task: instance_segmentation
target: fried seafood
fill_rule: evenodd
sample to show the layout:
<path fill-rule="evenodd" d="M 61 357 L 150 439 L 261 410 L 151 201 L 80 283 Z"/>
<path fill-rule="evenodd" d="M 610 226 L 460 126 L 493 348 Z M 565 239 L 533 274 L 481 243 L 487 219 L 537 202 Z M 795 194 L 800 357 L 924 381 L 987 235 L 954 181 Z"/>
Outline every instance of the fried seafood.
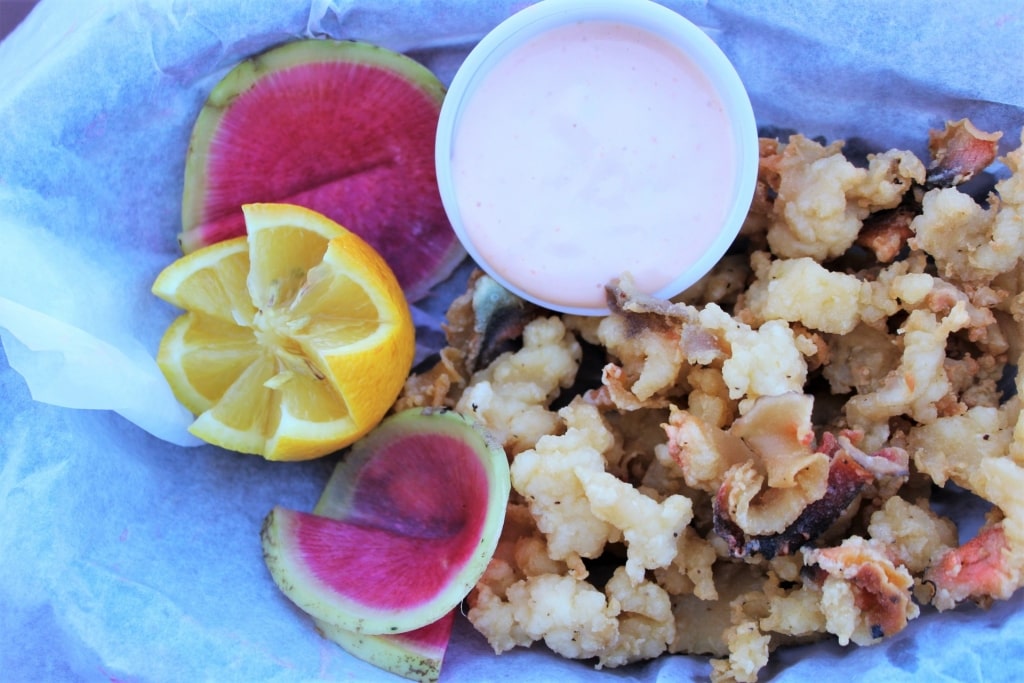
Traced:
<path fill-rule="evenodd" d="M 947 122 L 943 131 L 932 130 L 929 135 L 929 152 L 933 160 L 928 169 L 926 180 L 926 186 L 952 186 L 966 182 L 990 166 L 996 159 L 998 152 L 998 142 L 1002 136 L 1002 132 L 988 133 L 978 130 L 967 118 L 956 122 Z"/>
<path fill-rule="evenodd" d="M 1000 134 L 979 131 L 966 119 L 931 133 L 928 164 L 906 151 L 889 150 L 858 164 L 845 157 L 841 141 L 825 145 L 802 136 L 763 141 L 756 197 L 735 247 L 705 279 L 671 302 L 637 293 L 628 274 L 608 286 L 609 315 L 597 319 L 555 314 L 519 303 L 485 276 L 477 276 L 449 312 L 448 345 L 433 368 L 410 378 L 399 405 L 443 405 L 477 415 L 503 441 L 511 461 L 513 491 L 499 552 L 468 600 L 468 618 L 498 652 L 539 642 L 562 655 L 609 668 L 670 653 L 708 655 L 714 681 L 755 681 L 776 648 L 823 638 L 866 646 L 901 631 L 927 604 L 941 610 L 1007 598 L 1024 585 L 1024 376 L 1014 376 L 1024 345 L 1024 144 L 1002 157 L 1005 168 L 987 197 L 973 198 L 963 190 L 996 160 Z M 934 506 L 931 495 L 942 488 L 987 500 L 992 505 L 975 537 L 959 539 L 955 508 Z"/>
<path fill-rule="evenodd" d="M 905 566 L 897 566 L 889 556 L 886 547 L 877 541 L 851 535 L 839 545 L 813 549 L 804 552 L 804 565 L 819 568 L 825 574 L 821 584 L 823 611 L 826 615 L 826 631 L 835 635 L 842 646 L 852 642 L 862 645 L 870 644 L 902 630 L 910 620 L 918 616 L 920 609 L 911 599 L 913 578 Z"/>
<path fill-rule="evenodd" d="M 773 254 L 783 258 L 811 257 L 820 262 L 840 256 L 854 244 L 867 217 L 876 211 L 895 208 L 914 184 L 925 182 L 925 165 L 911 153 L 895 150 L 870 157 L 868 168 L 858 168 L 843 155 L 841 141 L 825 146 L 800 135 L 793 135 L 782 148 L 775 168 L 779 176 L 775 199 L 771 207 L 766 239 Z"/>

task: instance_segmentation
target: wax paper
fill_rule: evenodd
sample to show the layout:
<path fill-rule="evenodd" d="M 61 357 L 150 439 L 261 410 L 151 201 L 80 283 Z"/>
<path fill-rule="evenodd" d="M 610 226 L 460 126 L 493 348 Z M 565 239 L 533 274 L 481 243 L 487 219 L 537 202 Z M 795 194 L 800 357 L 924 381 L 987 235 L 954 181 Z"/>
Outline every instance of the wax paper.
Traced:
<path fill-rule="evenodd" d="M 190 418 L 175 403 L 152 362 L 160 336 L 176 312 L 148 293 L 153 277 L 176 256 L 186 146 L 193 121 L 210 88 L 240 59 L 285 40 L 313 36 L 368 40 L 412 55 L 448 82 L 473 43 L 525 2 L 424 0 L 44 0 L 0 46 L 0 564 L 0 677 L 4 680 L 229 681 L 398 680 L 347 655 L 315 633 L 310 620 L 285 600 L 265 571 L 259 545 L 260 522 L 274 504 L 310 510 L 335 461 L 277 464 L 198 445 L 183 431 Z M 925 157 L 928 129 L 968 115 L 983 130 L 1005 130 L 1004 145 L 1018 141 L 1024 112 L 1024 14 L 1022 3 L 711 1 L 665 2 L 705 29 L 730 57 L 747 85 L 760 126 L 848 140 L 866 149 L 904 146 Z M 1019 595 L 986 611 L 973 607 L 923 616 L 879 646 L 842 648 L 828 642 L 778 652 L 761 681 L 828 679 L 1010 681 L 1024 674 L 1024 603 Z M 705 658 L 678 656 L 616 670 L 595 671 L 589 664 L 559 660 L 540 646 L 495 656 L 464 619 L 458 619 L 442 680 L 701 680 L 711 671 Z M 444 290 L 416 310 L 425 340 L 450 292 Z"/>

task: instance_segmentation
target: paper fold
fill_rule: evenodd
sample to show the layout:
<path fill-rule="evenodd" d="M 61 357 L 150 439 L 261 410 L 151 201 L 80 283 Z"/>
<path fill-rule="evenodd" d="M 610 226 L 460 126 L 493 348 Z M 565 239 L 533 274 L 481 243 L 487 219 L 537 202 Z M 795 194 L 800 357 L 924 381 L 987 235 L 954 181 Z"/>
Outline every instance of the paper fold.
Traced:
<path fill-rule="evenodd" d="M 67 408 L 112 410 L 157 437 L 180 446 L 200 445 L 200 441 L 186 431 L 193 417 L 174 397 L 154 360 L 140 346 L 129 344 L 134 352 L 131 356 L 113 345 L 70 325 L 0 296 L 0 325 L 7 333 L 0 332 L 10 365 L 25 378 L 34 400 Z"/>

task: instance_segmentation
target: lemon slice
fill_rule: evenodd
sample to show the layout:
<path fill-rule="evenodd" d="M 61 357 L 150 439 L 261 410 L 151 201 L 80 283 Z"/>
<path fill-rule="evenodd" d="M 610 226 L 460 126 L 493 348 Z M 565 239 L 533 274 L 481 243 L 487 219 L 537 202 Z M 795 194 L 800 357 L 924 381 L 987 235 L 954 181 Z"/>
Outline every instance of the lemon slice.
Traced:
<path fill-rule="evenodd" d="M 411 368 L 415 343 L 409 307 L 395 276 L 379 254 L 362 239 L 317 212 L 287 204 L 251 204 L 243 207 L 248 235 L 205 247 L 175 261 L 156 278 L 152 293 L 187 311 L 170 325 L 161 342 L 156 359 L 178 400 L 197 416 L 189 431 L 205 441 L 235 451 L 258 454 L 270 460 L 302 460 L 322 456 L 351 444 L 379 423 L 393 404 Z"/>

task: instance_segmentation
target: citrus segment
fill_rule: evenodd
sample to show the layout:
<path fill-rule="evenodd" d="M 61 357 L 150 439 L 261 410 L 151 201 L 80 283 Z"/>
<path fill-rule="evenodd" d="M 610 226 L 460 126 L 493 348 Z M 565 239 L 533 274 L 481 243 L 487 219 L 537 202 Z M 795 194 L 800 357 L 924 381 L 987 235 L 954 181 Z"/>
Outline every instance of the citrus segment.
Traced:
<path fill-rule="evenodd" d="M 249 322 L 256 310 L 244 287 L 249 270 L 249 251 L 246 239 L 242 237 L 230 240 L 178 259 L 160 273 L 153 285 L 153 293 L 180 308 L 190 311 L 198 311 L 229 322 Z"/>
<path fill-rule="evenodd" d="M 285 305 L 294 301 L 305 281 L 307 273 L 322 261 L 329 239 L 344 233 L 327 233 L 315 232 L 305 227 L 277 226 L 267 222 L 266 209 L 259 211 L 259 219 L 250 230 L 250 264 L 248 287 L 253 304 L 259 309 L 271 308 Z"/>
<path fill-rule="evenodd" d="M 235 325 L 201 313 L 191 312 L 176 319 L 168 329 L 158 352 L 157 361 L 182 404 L 192 412 L 197 414 L 209 409 L 241 374 L 261 353 L 250 328 Z"/>
<path fill-rule="evenodd" d="M 269 459 L 296 460 L 321 456 L 348 445 L 374 427 L 387 414 L 410 370 L 415 347 L 414 330 L 407 304 L 397 279 L 378 254 L 358 237 L 318 213 L 297 206 L 264 204 L 244 206 L 249 236 L 205 247 L 174 262 L 155 280 L 154 293 L 188 311 L 167 329 L 158 354 L 158 362 L 180 402 L 198 415 L 189 431 L 206 441 L 236 451 L 260 454 Z"/>
<path fill-rule="evenodd" d="M 209 409 L 200 414 L 188 430 L 206 442 L 231 450 L 247 453 L 264 453 L 268 433 L 276 431 L 276 419 L 273 402 L 276 396 L 264 386 L 275 374 L 275 361 L 269 354 L 261 354 L 254 363 L 248 366 Z"/>

